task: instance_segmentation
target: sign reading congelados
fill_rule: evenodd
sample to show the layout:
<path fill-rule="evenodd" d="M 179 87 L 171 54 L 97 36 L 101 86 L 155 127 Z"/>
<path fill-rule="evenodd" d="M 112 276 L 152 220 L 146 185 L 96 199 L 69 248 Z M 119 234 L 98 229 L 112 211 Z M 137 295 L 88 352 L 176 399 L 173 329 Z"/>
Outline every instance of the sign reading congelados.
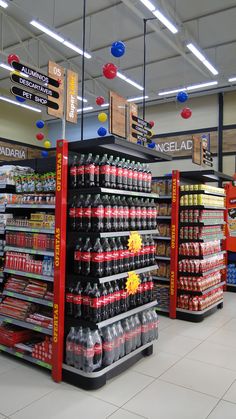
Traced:
<path fill-rule="evenodd" d="M 176 152 L 191 151 L 193 146 L 193 143 L 191 139 L 187 140 L 177 141 L 168 141 L 159 143 L 157 139 L 156 141 L 157 145 L 157 151 L 169 153 L 167 152 Z"/>

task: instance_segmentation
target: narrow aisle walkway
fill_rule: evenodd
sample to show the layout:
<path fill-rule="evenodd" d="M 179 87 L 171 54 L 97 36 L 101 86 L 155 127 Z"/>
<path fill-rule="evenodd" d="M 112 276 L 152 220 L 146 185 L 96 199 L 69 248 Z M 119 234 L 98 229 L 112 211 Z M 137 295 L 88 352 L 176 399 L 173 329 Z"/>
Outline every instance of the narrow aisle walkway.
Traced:
<path fill-rule="evenodd" d="M 138 419 L 143 418 L 154 419 L 236 419 L 236 294 L 225 293 L 225 299 L 224 308 L 198 324 L 160 317 L 159 339 L 155 346 L 155 354 L 151 357 L 142 360 L 131 369 L 110 381 L 104 388 L 91 392 L 80 390 L 66 384 L 58 385 L 52 382 L 47 372 L 16 360 L 4 354 L 0 354 L 0 418 L 27 419 L 95 419 Z"/>

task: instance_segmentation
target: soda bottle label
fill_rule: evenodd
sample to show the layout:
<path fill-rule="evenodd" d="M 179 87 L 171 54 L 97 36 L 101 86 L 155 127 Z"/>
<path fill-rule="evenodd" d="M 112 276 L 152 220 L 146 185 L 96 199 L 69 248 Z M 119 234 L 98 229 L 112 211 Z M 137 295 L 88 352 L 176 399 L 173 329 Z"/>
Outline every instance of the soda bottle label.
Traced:
<path fill-rule="evenodd" d="M 107 262 L 112 260 L 113 256 L 113 252 L 104 252 L 104 261 L 106 261 Z"/>
<path fill-rule="evenodd" d="M 74 350 L 74 343 L 72 342 L 67 342 L 66 345 L 66 351 L 71 352 L 75 351 Z"/>
<path fill-rule="evenodd" d="M 122 167 L 117 167 L 116 170 L 116 176 L 118 177 L 122 177 L 123 173 L 123 171 Z"/>
<path fill-rule="evenodd" d="M 112 214 L 112 212 L 111 207 L 104 207 L 104 217 L 107 218 L 111 218 Z"/>
<path fill-rule="evenodd" d="M 128 169 L 127 168 L 123 168 L 122 171 L 122 176 L 125 178 L 129 177 L 128 176 Z"/>
<path fill-rule="evenodd" d="M 109 303 L 109 304 L 113 304 L 115 301 L 115 297 L 114 293 L 112 293 L 108 295 Z"/>
<path fill-rule="evenodd" d="M 141 214 L 141 209 L 142 208 L 138 207 L 136 209 L 136 216 L 137 218 L 141 218 L 142 212 Z"/>
<path fill-rule="evenodd" d="M 152 246 L 149 246 L 150 251 L 148 252 L 152 253 L 155 253 L 156 248 L 155 245 L 150 245 Z"/>
<path fill-rule="evenodd" d="M 104 166 L 100 166 L 100 174 L 105 175 L 110 175 L 111 171 L 111 169 L 110 165 L 102 165 Z"/>
<path fill-rule="evenodd" d="M 149 219 L 153 217 L 153 214 L 152 207 L 149 207 L 147 210 L 147 218 L 149 218 Z"/>
<path fill-rule="evenodd" d="M 112 176 L 116 177 L 116 166 L 111 166 L 110 171 L 111 176 Z"/>
<path fill-rule="evenodd" d="M 112 218 L 118 218 L 118 208 L 116 207 L 112 207 L 111 210 L 111 214 Z"/>
<path fill-rule="evenodd" d="M 134 182 L 138 183 L 137 182 L 138 178 L 138 173 L 139 172 L 135 171 L 133 173 L 133 178 Z"/>
<path fill-rule="evenodd" d="M 125 335 L 125 340 L 128 341 L 132 340 L 133 336 L 133 335 L 132 331 L 128 331 L 130 332 L 126 332 Z"/>
<path fill-rule="evenodd" d="M 108 296 L 102 296 L 101 299 L 101 305 L 105 306 L 109 303 L 109 299 Z"/>
<path fill-rule="evenodd" d="M 115 295 L 115 301 L 120 301 L 121 297 L 121 293 L 119 289 L 119 292 L 118 290 L 114 293 Z"/>
<path fill-rule="evenodd" d="M 66 302 L 68 303 L 72 303 L 73 301 L 73 297 L 75 296 L 71 293 L 67 293 L 66 296 Z"/>
<path fill-rule="evenodd" d="M 146 207 L 142 207 L 141 210 L 142 218 L 146 218 L 147 216 L 147 211 Z"/>
<path fill-rule="evenodd" d="M 119 218 L 123 218 L 124 216 L 124 208 L 122 207 L 118 207 L 117 210 L 117 217 Z"/>
<path fill-rule="evenodd" d="M 73 298 L 73 303 L 77 305 L 81 305 L 82 303 L 82 296 L 80 295 L 75 295 Z"/>
<path fill-rule="evenodd" d="M 84 218 L 90 218 L 91 216 L 91 208 L 89 207 L 85 208 L 82 208 L 82 213 Z"/>
<path fill-rule="evenodd" d="M 92 253 L 91 254 L 91 262 L 95 262 L 100 263 L 104 261 L 104 254 L 103 252 L 99 253 L 94 253 L 96 252 Z"/>
<path fill-rule="evenodd" d="M 94 354 L 94 349 L 93 347 L 91 348 L 83 348 L 83 354 L 85 358 L 93 358 Z"/>
<path fill-rule="evenodd" d="M 99 174 L 99 166 L 97 165 L 96 167 L 95 165 L 94 174 L 98 176 Z"/>
<path fill-rule="evenodd" d="M 153 290 L 154 286 L 153 282 L 151 282 L 153 281 L 149 282 L 149 289 L 152 290 Z"/>
<path fill-rule="evenodd" d="M 81 251 L 77 250 L 74 252 L 74 260 L 79 261 L 81 260 Z"/>
<path fill-rule="evenodd" d="M 114 346 L 114 342 L 103 342 L 102 347 L 104 352 L 105 351 L 112 351 Z"/>
<path fill-rule="evenodd" d="M 90 165 L 86 165 L 84 168 L 84 172 L 85 174 L 89 174 L 94 175 L 95 169 L 95 168 L 94 164 L 88 164 Z"/>
<path fill-rule="evenodd" d="M 138 181 L 139 183 L 143 182 L 143 172 L 138 172 Z"/>
<path fill-rule="evenodd" d="M 152 179 L 152 174 L 151 173 L 147 173 L 147 182 L 150 183 L 151 183 Z"/>
<path fill-rule="evenodd" d="M 123 207 L 123 217 L 127 219 L 129 218 L 129 208 L 127 207 Z"/>
<path fill-rule="evenodd" d="M 147 254 L 151 253 L 150 248 L 150 246 L 144 246 L 144 253 Z"/>
<path fill-rule="evenodd" d="M 89 252 L 81 252 L 81 261 L 85 262 L 89 262 L 91 259 L 91 253 Z"/>
<path fill-rule="evenodd" d="M 72 176 L 76 176 L 77 170 L 76 171 L 76 166 L 72 166 L 70 169 L 70 175 Z"/>
<path fill-rule="evenodd" d="M 75 217 L 78 218 L 82 218 L 83 216 L 83 212 L 81 206 L 80 208 L 76 208 L 75 211 Z"/>
<path fill-rule="evenodd" d="M 143 285 L 141 282 L 138 286 L 138 292 L 141 293 L 143 292 Z"/>
<path fill-rule="evenodd" d="M 96 298 L 91 298 L 90 303 L 90 307 L 96 309 L 101 307 L 102 303 L 102 299 L 98 297 L 94 297 Z"/>
<path fill-rule="evenodd" d="M 88 306 L 90 305 L 90 297 L 88 296 L 83 296 L 82 299 L 83 305 Z"/>
<path fill-rule="evenodd" d="M 131 218 L 135 218 L 136 214 L 136 210 L 135 207 L 131 207 L 129 210 L 129 217 Z"/>
<path fill-rule="evenodd" d="M 118 251 L 114 251 L 113 250 L 112 255 L 113 260 L 118 260 L 119 258 L 119 252 Z"/>
<path fill-rule="evenodd" d="M 82 165 L 83 166 L 78 166 L 77 169 L 78 170 L 76 170 L 78 175 L 83 175 L 84 173 L 84 166 Z"/>
<path fill-rule="evenodd" d="M 73 207 L 69 209 L 69 217 L 74 218 L 76 215 L 76 208 Z"/>
<path fill-rule="evenodd" d="M 148 324 L 142 324 L 141 327 L 141 332 L 143 333 L 147 333 L 149 329 L 149 328 Z"/>
<path fill-rule="evenodd" d="M 91 211 L 91 217 L 95 217 L 102 218 L 104 217 L 104 211 L 103 207 L 94 207 L 96 208 L 92 208 Z"/>
<path fill-rule="evenodd" d="M 125 249 L 123 250 L 124 258 L 129 258 L 129 250 L 128 249 Z"/>
<path fill-rule="evenodd" d="M 102 344 L 100 344 L 96 343 L 94 349 L 94 354 L 96 355 L 100 355 L 102 352 Z"/>
<path fill-rule="evenodd" d="M 82 346 L 79 344 L 74 344 L 74 351 L 75 355 L 80 356 L 82 353 Z"/>

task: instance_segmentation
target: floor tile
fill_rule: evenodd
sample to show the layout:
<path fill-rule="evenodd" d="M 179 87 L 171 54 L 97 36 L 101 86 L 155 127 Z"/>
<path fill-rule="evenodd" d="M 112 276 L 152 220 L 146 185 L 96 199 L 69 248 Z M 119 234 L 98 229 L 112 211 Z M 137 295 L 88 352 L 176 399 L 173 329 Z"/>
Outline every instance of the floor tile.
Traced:
<path fill-rule="evenodd" d="M 0 375 L 0 410 L 4 415 L 8 416 L 50 392 L 58 388 L 58 385 L 52 381 L 49 373 L 38 368 L 20 366 L 22 367 L 13 369 Z"/>
<path fill-rule="evenodd" d="M 133 413 L 127 411 L 123 409 L 120 409 L 118 410 L 110 416 L 109 415 L 109 419 L 111 418 L 112 419 L 148 419 L 148 418 L 143 416 L 137 415 Z"/>
<path fill-rule="evenodd" d="M 212 412 L 207 418 L 208 419 L 223 419 L 221 418 L 230 419 L 235 419 L 236 417 L 236 405 L 225 401 L 220 401 L 218 405 L 216 406 Z"/>
<path fill-rule="evenodd" d="M 232 318 L 231 320 L 222 326 L 222 327 L 224 330 L 228 330 L 234 332 L 235 334 L 236 330 L 236 318 Z"/>
<path fill-rule="evenodd" d="M 143 374 L 145 374 L 155 378 L 157 378 L 180 359 L 180 357 L 181 356 L 163 352 L 158 352 L 155 355 L 147 358 L 144 358 L 138 362 L 138 363 L 133 366 L 133 370 Z"/>
<path fill-rule="evenodd" d="M 177 363 L 161 376 L 161 380 L 165 380 L 174 384 L 183 386 L 187 388 L 207 394 L 219 398 L 221 398 L 236 378 L 236 371 L 230 371 L 230 370 L 218 367 L 208 364 L 204 364 L 198 361 L 194 361 L 189 359 L 183 359 Z"/>
<path fill-rule="evenodd" d="M 72 419 L 85 418 L 89 419 L 91 418 L 102 419 L 106 418 L 118 408 L 106 402 L 97 399 L 85 393 L 87 392 L 76 390 L 71 386 L 62 385 L 61 388 L 48 394 L 22 410 L 18 411 L 10 417 L 14 419 L 40 419 L 44 418 L 49 419 L 65 419 L 69 418 Z"/>
<path fill-rule="evenodd" d="M 187 355 L 187 359 L 192 359 L 211 364 L 221 367 L 228 368 L 232 370 L 236 371 L 236 350 L 229 347 L 212 343 L 207 340 L 204 342 Z"/>
<path fill-rule="evenodd" d="M 173 336 L 168 333 L 168 329 L 165 329 L 159 333 L 158 347 L 160 351 L 174 354 L 182 356 L 186 355 L 189 352 L 201 343 L 201 341 L 202 340 L 189 338 L 184 336 L 174 335 Z"/>
<path fill-rule="evenodd" d="M 102 389 L 95 390 L 92 394 L 96 397 L 120 407 L 125 403 L 148 385 L 155 379 L 138 373 L 134 371 L 129 370 L 123 373 L 116 377 L 108 381 L 107 385 L 101 388 Z"/>
<path fill-rule="evenodd" d="M 223 399 L 233 403 L 236 403 L 236 381 L 235 381 L 224 396 Z"/>
<path fill-rule="evenodd" d="M 223 328 L 222 328 L 219 330 L 207 339 L 209 342 L 218 344 L 230 347 L 234 349 L 236 349 L 236 333 L 230 330 L 226 330 Z"/>
<path fill-rule="evenodd" d="M 167 333 L 171 335 L 179 335 L 188 337 L 201 340 L 204 340 L 218 330 L 218 328 L 210 325 L 205 325 L 201 323 L 195 323 L 197 324 L 186 322 L 176 320 L 171 326 L 170 326 L 164 330 Z"/>
<path fill-rule="evenodd" d="M 10 357 L 5 355 L 0 352 L 0 374 L 4 372 L 6 372 L 10 370 L 15 368 L 19 368 L 22 364 L 16 359 L 12 357 L 11 359 Z"/>
<path fill-rule="evenodd" d="M 158 318 L 159 316 L 159 326 L 158 324 L 159 330 L 162 330 L 172 325 L 175 320 L 168 318 L 170 317 L 160 316 L 159 314 Z"/>
<path fill-rule="evenodd" d="M 160 380 L 157 380 L 123 406 L 123 408 L 141 415 L 146 415 L 148 419 L 157 419 L 157 417 L 161 419 L 205 419 L 217 403 L 217 399 L 213 397 L 198 393 Z"/>

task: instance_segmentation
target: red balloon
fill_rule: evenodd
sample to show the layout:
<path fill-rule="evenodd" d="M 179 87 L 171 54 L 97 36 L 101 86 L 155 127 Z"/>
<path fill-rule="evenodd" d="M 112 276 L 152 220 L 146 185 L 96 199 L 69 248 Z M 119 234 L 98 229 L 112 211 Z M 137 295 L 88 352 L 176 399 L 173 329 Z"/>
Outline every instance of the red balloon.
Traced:
<path fill-rule="evenodd" d="M 105 102 L 105 98 L 102 96 L 98 96 L 96 99 L 96 104 L 100 106 L 104 104 Z"/>
<path fill-rule="evenodd" d="M 149 121 L 150 126 L 151 124 L 151 128 L 153 128 L 155 124 L 155 123 L 152 119 L 151 121 Z"/>
<path fill-rule="evenodd" d="M 40 132 L 36 134 L 36 138 L 40 141 L 44 139 L 44 134 Z"/>
<path fill-rule="evenodd" d="M 118 69 L 116 65 L 112 63 L 108 63 L 103 66 L 103 73 L 104 77 L 106 77 L 108 79 L 114 79 L 117 75 L 117 73 Z"/>
<path fill-rule="evenodd" d="M 14 54 L 9 54 L 8 57 L 8 64 L 11 65 L 13 61 L 20 62 L 20 59 L 18 55 Z"/>
<path fill-rule="evenodd" d="M 181 113 L 181 117 L 184 119 L 189 119 L 192 115 L 192 110 L 189 108 L 183 108 L 182 112 Z"/>

